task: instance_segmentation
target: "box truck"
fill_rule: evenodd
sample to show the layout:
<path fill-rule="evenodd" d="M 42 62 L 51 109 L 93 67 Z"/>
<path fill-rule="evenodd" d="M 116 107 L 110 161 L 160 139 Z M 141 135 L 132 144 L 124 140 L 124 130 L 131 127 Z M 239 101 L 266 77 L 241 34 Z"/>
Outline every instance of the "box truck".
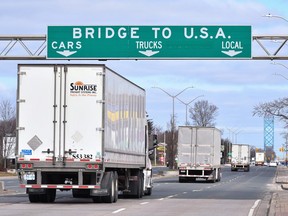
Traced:
<path fill-rule="evenodd" d="M 183 126 L 179 126 L 178 131 L 178 160 L 179 178 L 179 182 L 184 182 L 189 180 L 193 182 L 198 178 L 213 182 L 220 181 L 221 177 L 221 169 L 220 165 L 221 155 L 221 132 L 219 129 L 212 127 L 205 127 Z"/>
<path fill-rule="evenodd" d="M 232 144 L 232 154 L 231 167 L 231 171 L 245 170 L 243 171 L 248 172 L 249 172 L 250 168 L 250 146 L 247 144 Z"/>
<path fill-rule="evenodd" d="M 20 186 L 26 189 L 30 202 L 54 202 L 58 190 L 62 191 L 71 190 L 74 197 L 91 197 L 94 202 L 104 202 L 109 203 L 116 202 L 120 193 L 126 196 L 140 198 L 145 194 L 150 195 L 152 190 L 152 169 L 148 153 L 147 125 L 145 107 L 145 90 L 121 76 L 104 65 L 99 64 L 91 65 L 61 65 L 47 64 L 43 65 L 25 64 L 19 64 L 18 69 L 17 116 L 17 165 L 20 182 Z"/>
<path fill-rule="evenodd" d="M 263 152 L 256 152 L 255 155 L 255 159 L 256 157 L 255 161 L 255 165 L 258 166 L 264 166 L 265 158 L 265 153 Z"/>

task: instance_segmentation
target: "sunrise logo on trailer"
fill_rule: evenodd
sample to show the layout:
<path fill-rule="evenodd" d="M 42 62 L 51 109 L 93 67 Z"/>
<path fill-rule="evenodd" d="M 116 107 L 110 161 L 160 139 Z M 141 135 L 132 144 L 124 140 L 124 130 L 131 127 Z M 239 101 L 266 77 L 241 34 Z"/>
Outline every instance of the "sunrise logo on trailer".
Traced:
<path fill-rule="evenodd" d="M 70 83 L 70 95 L 73 96 L 96 96 L 97 94 L 97 85 L 95 84 L 85 84 L 81 81 L 77 81 L 73 83 Z"/>

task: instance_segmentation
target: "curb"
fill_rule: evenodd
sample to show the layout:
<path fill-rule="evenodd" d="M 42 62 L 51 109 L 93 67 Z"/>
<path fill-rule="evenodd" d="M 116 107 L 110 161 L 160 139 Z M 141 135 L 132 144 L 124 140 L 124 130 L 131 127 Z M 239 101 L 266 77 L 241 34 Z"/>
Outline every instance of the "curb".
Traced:
<path fill-rule="evenodd" d="M 281 186 L 282 189 L 284 190 L 288 190 L 288 184 L 286 183 L 282 183 Z"/>

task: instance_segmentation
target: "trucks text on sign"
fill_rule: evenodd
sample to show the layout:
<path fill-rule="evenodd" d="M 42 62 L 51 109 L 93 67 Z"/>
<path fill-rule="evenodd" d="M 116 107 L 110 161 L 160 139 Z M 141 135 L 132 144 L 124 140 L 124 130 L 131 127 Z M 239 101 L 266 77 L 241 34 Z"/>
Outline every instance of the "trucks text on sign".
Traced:
<path fill-rule="evenodd" d="M 49 26 L 47 37 L 47 58 L 74 59 L 181 59 L 202 58 L 206 59 L 213 58 L 251 58 L 251 26 Z"/>

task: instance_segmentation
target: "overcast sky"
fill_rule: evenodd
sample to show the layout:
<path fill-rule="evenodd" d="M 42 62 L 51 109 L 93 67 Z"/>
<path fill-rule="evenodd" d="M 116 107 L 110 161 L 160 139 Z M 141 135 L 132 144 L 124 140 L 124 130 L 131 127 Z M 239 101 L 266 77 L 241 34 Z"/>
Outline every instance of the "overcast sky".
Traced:
<path fill-rule="evenodd" d="M 146 89 L 147 99 L 147 111 L 154 124 L 166 129 L 172 112 L 172 98 L 159 89 L 151 88 L 155 86 L 161 88 L 173 95 L 177 94 L 189 85 L 195 87 L 182 93 L 179 98 L 186 103 L 201 95 L 205 95 L 200 100 L 207 100 L 219 108 L 219 114 L 216 120 L 216 126 L 224 131 L 223 138 L 233 138 L 229 130 L 238 130 L 237 143 L 246 143 L 263 148 L 264 142 L 264 119 L 252 116 L 253 107 L 262 102 L 267 102 L 280 98 L 286 97 L 288 89 L 288 80 L 273 74 L 277 73 L 288 77 L 288 69 L 277 65 L 273 65 L 267 60 L 159 60 L 155 61 L 145 60 L 136 61 L 130 60 L 103 62 L 110 68 L 142 87 Z M 65 1 L 51 0 L 47 1 L 31 0 L 20 1 L 19 0 L 1 1 L 0 16 L 0 35 L 43 35 L 47 33 L 47 26 L 68 25 L 72 26 L 81 25 L 85 26 L 112 25 L 162 25 L 166 26 L 177 25 L 201 26 L 214 25 L 218 26 L 227 25 L 247 25 L 252 26 L 252 35 L 288 35 L 288 22 L 278 18 L 267 18 L 262 16 L 269 13 L 288 19 L 288 1 L 284 0 L 186 0 L 97 0 L 92 1 L 86 0 L 79 1 L 73 0 Z M 16 61 L 0 60 L 0 100 L 10 100 L 15 103 L 16 91 L 17 63 L 47 63 L 43 61 Z M 177 117 L 177 125 L 183 125 L 185 121 L 185 106 L 179 102 L 175 100 L 175 113 Z M 284 130 L 281 122 L 275 120 L 275 150 L 277 151 L 284 142 L 279 133 Z M 253 43 L 252 56 L 266 54 Z M 72 63 L 104 63 L 97 61 L 72 61 Z M 59 63 L 59 61 L 49 60 L 49 63 Z M 270 42 L 273 50 L 276 43 Z M 288 66 L 284 60 L 278 62 Z M 284 46 L 287 56 L 288 45 Z M 4 45 L 0 43 L 0 52 Z"/>

